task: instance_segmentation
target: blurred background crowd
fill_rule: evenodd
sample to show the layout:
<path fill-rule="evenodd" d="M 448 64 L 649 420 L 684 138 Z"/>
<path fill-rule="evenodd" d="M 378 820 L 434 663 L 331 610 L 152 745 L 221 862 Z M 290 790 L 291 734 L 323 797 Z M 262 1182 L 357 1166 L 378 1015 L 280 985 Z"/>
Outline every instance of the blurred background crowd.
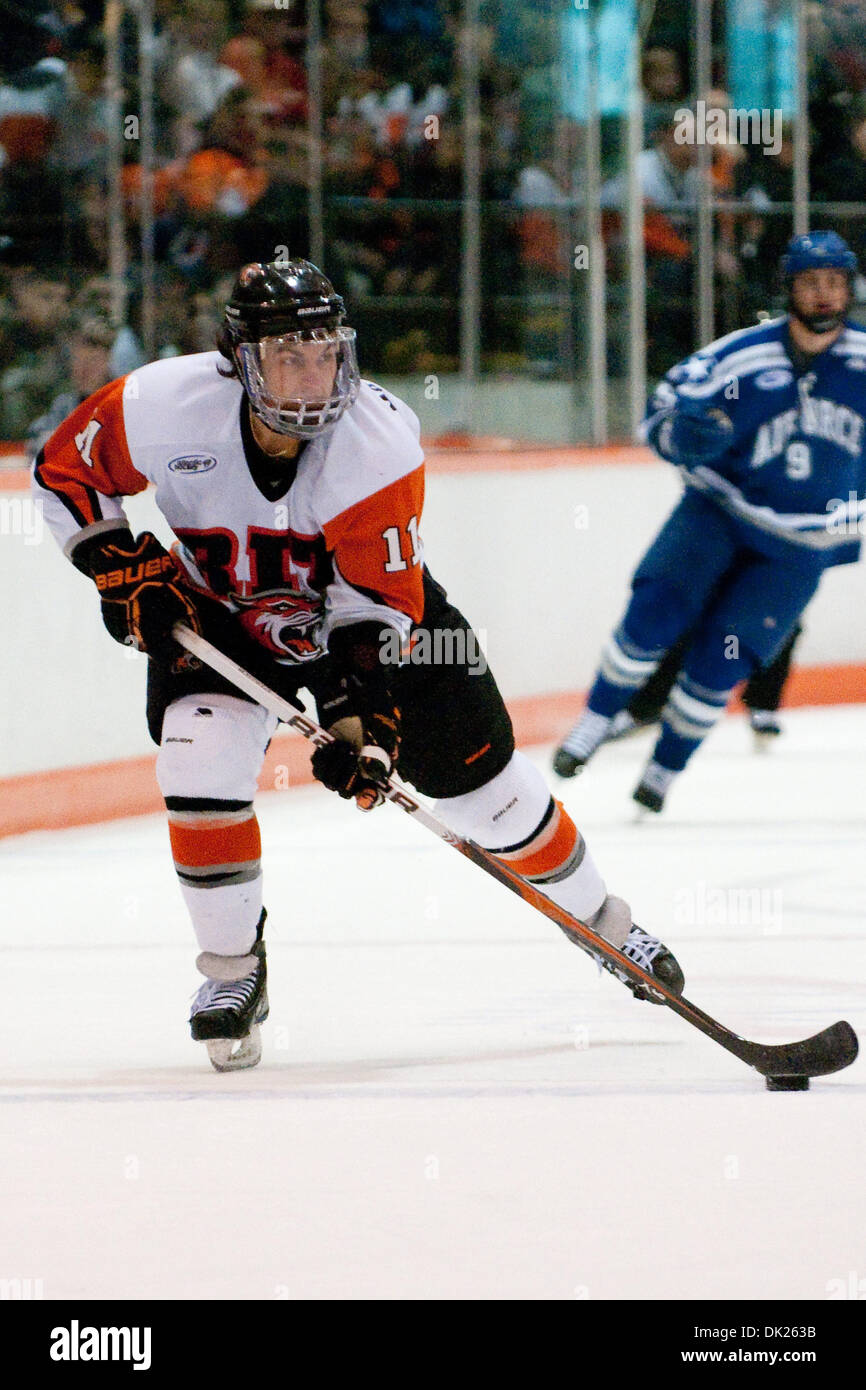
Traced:
<path fill-rule="evenodd" d="M 514 381 L 569 384 L 581 375 L 586 304 L 575 253 L 584 237 L 582 95 L 567 82 L 579 32 L 580 0 L 475 1 L 475 64 L 470 70 L 461 51 L 467 8 L 462 0 L 319 0 L 316 93 L 309 90 L 310 16 L 306 0 L 153 0 L 153 276 L 155 315 L 149 344 L 143 332 L 139 208 L 142 184 L 137 5 L 120 5 L 120 108 L 123 115 L 121 228 L 126 250 L 122 298 L 109 277 L 111 107 L 107 97 L 105 5 L 99 0 L 49 4 L 0 2 L 0 440 L 38 442 L 85 395 L 148 358 L 211 349 L 228 288 L 244 261 L 311 254 L 310 172 L 318 167 L 324 268 L 347 298 L 365 375 L 426 381 L 459 372 L 466 102 L 478 104 L 479 307 L 480 377 L 505 384 L 512 398 Z M 635 164 L 645 212 L 646 368 L 651 380 L 696 345 L 694 239 L 700 178 L 709 177 L 713 199 L 715 330 L 720 335 L 778 306 L 777 260 L 792 231 L 793 143 L 784 105 L 773 148 L 731 139 L 714 145 L 708 172 L 700 173 L 696 145 L 678 138 L 678 116 L 694 92 L 693 9 L 677 0 L 625 0 L 641 24 L 642 150 Z M 862 255 L 866 222 L 866 0 L 824 0 L 806 7 L 811 222 L 836 227 Z M 619 318 L 626 270 L 624 105 L 605 97 L 605 62 L 615 70 L 621 50 L 602 28 L 599 200 L 605 251 L 606 371 L 613 383 L 628 369 Z M 713 108 L 730 107 L 730 0 L 712 7 Z M 759 10 L 765 38 L 784 5 L 773 0 L 737 0 Z M 580 416 L 559 428 L 562 443 L 580 438 Z M 603 0 L 606 11 L 615 32 L 618 0 Z M 322 140 L 310 131 L 314 105 Z"/>

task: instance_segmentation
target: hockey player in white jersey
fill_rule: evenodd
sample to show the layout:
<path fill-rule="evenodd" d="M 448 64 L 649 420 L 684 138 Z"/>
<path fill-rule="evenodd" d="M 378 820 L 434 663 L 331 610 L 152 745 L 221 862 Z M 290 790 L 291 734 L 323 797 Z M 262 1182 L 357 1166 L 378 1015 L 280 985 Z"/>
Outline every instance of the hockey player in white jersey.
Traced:
<path fill-rule="evenodd" d="M 197 965 L 204 979 L 191 1008 L 191 1036 L 205 1043 L 217 1070 L 254 1065 L 261 1053 L 257 1026 L 268 1015 L 261 846 L 253 802 L 258 772 L 277 720 L 178 647 L 169 635 L 176 620 L 186 621 L 288 699 L 305 687 L 336 741 L 313 753 L 313 773 L 325 785 L 367 811 L 382 802 L 382 779 L 393 771 L 437 801 L 436 814 L 461 835 L 473 838 L 675 991 L 682 991 L 683 975 L 668 948 L 633 924 L 628 906 L 608 892 L 581 835 L 533 765 L 515 749 L 511 723 L 492 675 L 458 663 L 427 666 L 393 659 L 395 646 L 406 654 L 420 631 L 470 631 L 424 564 L 420 534 L 424 479 L 418 420 L 405 403 L 358 375 L 354 331 L 344 324 L 344 302 L 316 266 L 299 261 L 244 266 L 231 295 L 217 351 L 151 363 L 103 388 L 77 408 L 45 445 L 34 463 L 34 486 L 51 529 L 75 567 L 95 581 L 110 635 L 148 653 L 148 725 L 158 747 L 157 776 L 166 804 L 174 864 L 199 946 Z M 121 500 L 148 485 L 177 540 L 169 554 L 149 532 L 133 539 Z M 647 994 L 620 975 L 639 998 Z"/>

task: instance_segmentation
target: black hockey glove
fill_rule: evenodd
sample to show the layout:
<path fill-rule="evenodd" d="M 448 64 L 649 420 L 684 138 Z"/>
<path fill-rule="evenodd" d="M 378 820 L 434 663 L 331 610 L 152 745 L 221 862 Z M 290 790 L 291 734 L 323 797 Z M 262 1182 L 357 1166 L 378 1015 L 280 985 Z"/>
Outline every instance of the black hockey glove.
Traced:
<path fill-rule="evenodd" d="M 675 463 L 688 467 L 711 462 L 725 453 L 733 440 L 733 424 L 729 416 L 721 409 L 702 402 L 680 398 L 673 413 L 663 424 L 659 433 L 661 452 Z"/>
<path fill-rule="evenodd" d="M 180 586 L 180 568 L 152 533 L 144 532 L 135 541 L 129 529 L 119 529 L 85 541 L 72 552 L 71 559 L 76 568 L 93 579 L 99 592 L 105 626 L 115 640 L 152 656 L 175 657 L 181 650 L 171 637 L 172 624 L 181 620 L 200 633 L 200 627 L 194 601 Z"/>
<path fill-rule="evenodd" d="M 345 799 L 354 798 L 360 810 L 368 811 L 382 804 L 384 783 L 396 765 L 400 738 L 400 713 L 391 694 L 389 678 L 394 670 L 380 660 L 380 624 L 369 622 L 336 629 L 329 640 L 329 652 L 334 664 L 335 678 L 331 688 L 315 692 L 320 721 L 335 737 L 334 743 L 315 749 L 311 769 L 318 780 Z"/>

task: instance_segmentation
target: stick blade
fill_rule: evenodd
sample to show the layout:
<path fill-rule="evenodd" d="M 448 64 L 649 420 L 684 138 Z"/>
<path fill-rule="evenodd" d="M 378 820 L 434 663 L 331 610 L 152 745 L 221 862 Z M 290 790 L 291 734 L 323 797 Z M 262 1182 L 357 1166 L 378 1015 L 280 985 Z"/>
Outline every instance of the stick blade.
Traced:
<path fill-rule="evenodd" d="M 852 1064 L 858 1055 L 859 1047 L 857 1036 L 851 1025 L 844 1021 L 839 1021 L 810 1038 L 790 1044 L 776 1046 L 751 1044 L 749 1056 L 743 1058 L 764 1076 L 793 1076 L 812 1077 L 832 1074 Z"/>

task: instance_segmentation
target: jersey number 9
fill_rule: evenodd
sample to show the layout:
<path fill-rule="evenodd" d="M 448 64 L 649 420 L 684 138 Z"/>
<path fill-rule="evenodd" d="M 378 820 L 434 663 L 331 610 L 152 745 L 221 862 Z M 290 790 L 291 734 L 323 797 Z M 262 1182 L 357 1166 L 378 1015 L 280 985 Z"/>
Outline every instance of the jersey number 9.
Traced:
<path fill-rule="evenodd" d="M 790 479 L 797 481 L 807 479 L 811 474 L 811 455 L 810 446 L 804 442 L 795 441 L 788 446 L 785 454 L 786 464 L 786 476 Z"/>

